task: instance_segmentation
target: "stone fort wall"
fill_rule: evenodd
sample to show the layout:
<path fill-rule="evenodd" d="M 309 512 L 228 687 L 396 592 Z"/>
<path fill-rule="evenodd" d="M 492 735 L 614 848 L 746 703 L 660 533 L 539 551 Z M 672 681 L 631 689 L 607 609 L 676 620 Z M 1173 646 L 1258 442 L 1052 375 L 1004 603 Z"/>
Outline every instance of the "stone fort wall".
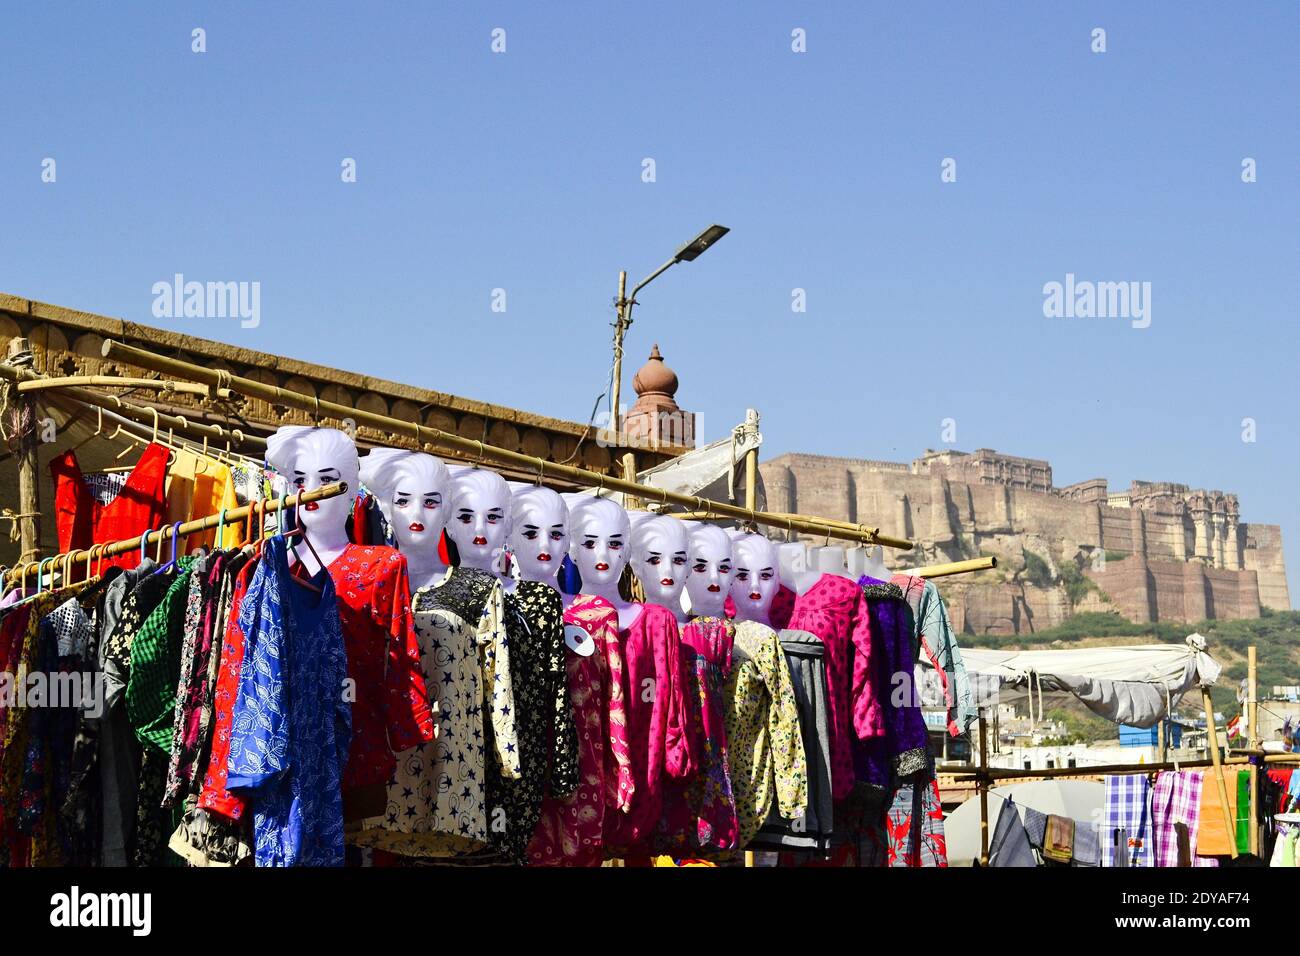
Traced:
<path fill-rule="evenodd" d="M 759 465 L 770 510 L 814 514 L 869 524 L 919 543 L 912 552 L 885 552 L 890 566 L 904 568 L 991 554 L 999 557 L 999 569 L 945 580 L 943 588 L 957 627 L 968 633 L 1025 633 L 1056 625 L 1080 610 L 1117 610 L 1137 623 L 1259 617 L 1261 607 L 1290 608 L 1280 527 L 1240 522 L 1236 495 L 1198 490 L 1170 483 L 1135 482 L 1127 492 L 1111 494 L 1102 478 L 1054 489 L 1048 463 L 981 450 L 969 456 L 959 452 L 931 453 L 909 464 L 788 453 Z M 1063 562 L 1073 562 L 1098 587 L 1073 604 L 1059 581 Z M 1028 580 L 1026 551 L 1046 561 L 1055 583 Z"/>

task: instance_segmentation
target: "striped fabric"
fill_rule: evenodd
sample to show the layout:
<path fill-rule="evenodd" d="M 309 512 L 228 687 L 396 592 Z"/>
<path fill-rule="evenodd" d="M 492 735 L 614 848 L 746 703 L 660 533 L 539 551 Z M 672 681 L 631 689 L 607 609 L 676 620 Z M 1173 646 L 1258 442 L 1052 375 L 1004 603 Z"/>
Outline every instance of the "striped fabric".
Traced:
<path fill-rule="evenodd" d="M 1152 830 L 1152 796 L 1150 782 L 1145 774 L 1109 775 L 1105 777 L 1104 820 L 1101 835 L 1102 866 L 1150 867 L 1154 865 Z"/>
<path fill-rule="evenodd" d="M 1202 771 L 1178 771 L 1159 773 L 1152 795 L 1152 811 L 1155 865 L 1159 867 L 1178 867 L 1179 861 L 1177 826 L 1181 824 L 1187 828 L 1192 867 L 1217 867 L 1219 861 L 1212 857 L 1196 857 L 1197 835 L 1204 775 Z"/>

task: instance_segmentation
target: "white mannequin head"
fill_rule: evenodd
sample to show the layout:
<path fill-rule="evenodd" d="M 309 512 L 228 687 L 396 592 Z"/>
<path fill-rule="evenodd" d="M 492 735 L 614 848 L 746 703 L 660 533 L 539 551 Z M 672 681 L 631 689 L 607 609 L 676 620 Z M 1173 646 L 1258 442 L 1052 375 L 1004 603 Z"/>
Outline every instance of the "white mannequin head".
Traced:
<path fill-rule="evenodd" d="M 734 572 L 732 540 L 725 530 L 711 525 L 697 525 L 689 535 L 688 555 L 690 572 L 686 580 L 686 587 L 690 598 L 692 614 L 702 617 L 723 617 L 726 598 L 729 594 Z"/>
<path fill-rule="evenodd" d="M 451 506 L 446 533 L 456 545 L 462 566 L 499 574 L 501 570 L 499 561 L 508 536 L 511 499 L 509 487 L 499 474 L 479 468 L 467 468 L 453 474 L 451 489 Z"/>
<path fill-rule="evenodd" d="M 451 479 L 446 465 L 439 459 L 428 454 L 389 448 L 374 449 L 361 460 L 360 479 L 375 497 L 393 532 L 399 550 L 406 556 L 413 589 L 431 583 L 430 579 L 445 569 L 438 551 L 440 539 L 448 520 Z"/>
<path fill-rule="evenodd" d="M 680 600 L 688 572 L 688 535 L 685 523 L 679 519 L 668 515 L 656 515 L 640 519 L 633 531 L 630 562 L 633 572 L 641 583 L 648 603 L 657 604 L 667 608 L 680 618 L 684 616 Z"/>
<path fill-rule="evenodd" d="M 757 621 L 766 624 L 770 622 L 770 607 L 781 585 L 778 551 L 774 543 L 765 536 L 758 534 L 745 534 L 735 539 L 733 543 L 735 559 L 735 574 L 731 589 L 731 596 L 736 609 L 737 619 Z"/>
<path fill-rule="evenodd" d="M 619 596 L 618 586 L 628 559 L 631 530 L 627 512 L 612 500 L 593 497 L 582 497 L 570 506 L 569 514 L 570 540 L 570 557 L 578 569 L 584 592 L 604 597 L 617 607 L 626 606 L 627 602 Z"/>
<path fill-rule="evenodd" d="M 513 490 L 509 542 L 523 580 L 543 582 L 557 588 L 557 574 L 562 558 L 569 552 L 568 508 L 559 494 L 551 489 L 533 485 L 520 485 Z"/>
<path fill-rule="evenodd" d="M 267 438 L 267 462 L 288 481 L 290 493 L 315 489 L 339 481 L 347 482 L 350 492 L 332 498 L 310 502 L 296 509 L 296 518 L 324 560 L 330 561 L 348 546 L 347 527 L 359 478 L 359 461 L 355 442 L 345 433 L 337 429 L 286 425 Z"/>

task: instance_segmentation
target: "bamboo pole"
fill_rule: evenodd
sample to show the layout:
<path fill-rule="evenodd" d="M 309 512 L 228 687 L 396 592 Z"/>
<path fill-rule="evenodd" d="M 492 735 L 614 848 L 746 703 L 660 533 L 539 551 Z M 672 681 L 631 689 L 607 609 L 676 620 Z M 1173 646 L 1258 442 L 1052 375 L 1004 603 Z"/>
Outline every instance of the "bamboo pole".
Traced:
<path fill-rule="evenodd" d="M 421 448 L 426 444 L 452 451 L 475 463 L 517 468 L 543 479 L 549 477 L 637 496 L 648 501 L 710 511 L 722 518 L 790 528 L 806 533 L 824 535 L 907 550 L 913 546 L 910 541 L 880 535 L 877 529 L 862 526 L 841 527 L 841 523 L 797 516 L 779 516 L 644 485 L 574 466 L 556 463 L 413 422 L 407 422 L 351 406 L 346 406 L 230 374 L 223 370 L 213 370 L 107 339 L 102 346 L 103 356 L 165 374 L 198 381 L 215 388 L 228 388 L 233 392 L 356 423 L 414 440 Z"/>
<path fill-rule="evenodd" d="M 1254 749 L 1259 747 L 1258 734 L 1257 689 L 1257 646 L 1252 644 L 1248 648 L 1248 675 L 1246 708 L 1247 728 L 1246 740 L 1249 748 Z M 1254 812 L 1255 803 L 1259 798 L 1259 773 L 1256 765 L 1252 760 L 1249 770 L 1250 779 L 1249 783 L 1252 805 L 1248 815 L 1249 827 L 1249 852 L 1258 856 L 1260 837 L 1258 822 L 1258 814 Z"/>
<path fill-rule="evenodd" d="M 1206 758 L 1193 760 L 1135 764 L 1117 764 L 1035 770 L 990 768 L 986 771 L 972 770 L 969 765 L 942 765 L 937 768 L 937 773 L 953 776 L 955 783 L 978 783 L 982 773 L 991 781 L 1022 779 L 1046 779 L 1084 777 L 1108 774 L 1145 773 L 1213 766 L 1213 760 Z M 1300 754 L 1267 754 L 1261 758 L 1268 764 L 1300 763 Z M 1249 758 L 1239 756 L 1223 759 L 1223 765 L 1247 766 Z"/>
<path fill-rule="evenodd" d="M 928 579 L 996 568 L 998 559 L 994 556 L 983 556 L 978 558 L 907 570 L 900 573 Z"/>
<path fill-rule="evenodd" d="M 1226 782 L 1219 747 L 1212 700 L 1209 688 L 1202 685 L 1202 697 L 1207 723 L 1208 743 L 1224 820 L 1226 825 L 1232 859 L 1236 859 L 1238 855 L 1236 843 L 1236 822 L 1229 804 Z"/>
<path fill-rule="evenodd" d="M 107 387 L 151 390 L 208 396 L 210 391 L 207 387 L 191 383 L 180 383 L 167 380 L 95 375 L 88 376 L 42 377 L 20 382 L 16 389 L 21 393 L 73 387 Z M 229 398 L 229 391 L 222 395 L 219 390 L 217 398 Z"/>
<path fill-rule="evenodd" d="M 977 791 L 980 803 L 981 865 L 987 867 L 989 862 L 989 828 L 988 795 L 987 726 L 984 709 L 980 708 L 978 721 L 980 754 L 980 772 L 977 778 Z"/>
<path fill-rule="evenodd" d="M 168 525 L 140 536 L 103 545 L 93 545 L 90 550 L 77 549 L 40 562 L 28 562 L 6 572 L 6 585 L 18 584 L 35 566 L 39 580 L 43 568 L 48 565 L 52 579 L 54 570 L 66 566 L 73 567 L 81 560 L 97 560 L 158 544 L 172 537 L 179 538 L 218 527 L 221 523 L 232 524 L 240 521 L 252 514 L 262 514 L 344 494 L 349 490 L 346 482 L 338 482 L 278 499 L 269 499 L 182 523 L 178 526 Z"/>

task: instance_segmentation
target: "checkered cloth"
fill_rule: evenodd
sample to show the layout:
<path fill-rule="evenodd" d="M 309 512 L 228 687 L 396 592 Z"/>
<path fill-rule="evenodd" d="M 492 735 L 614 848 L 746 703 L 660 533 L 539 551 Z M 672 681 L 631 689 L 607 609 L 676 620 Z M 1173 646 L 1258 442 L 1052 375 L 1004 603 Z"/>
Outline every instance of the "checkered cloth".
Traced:
<path fill-rule="evenodd" d="M 1152 811 L 1155 865 L 1159 867 L 1175 867 L 1179 866 L 1178 843 L 1176 825 L 1183 824 L 1187 828 L 1192 865 L 1198 867 L 1217 867 L 1218 859 L 1196 856 L 1197 832 L 1200 812 L 1201 792 L 1205 774 L 1199 771 L 1177 771 L 1159 773 L 1152 795 Z"/>
<path fill-rule="evenodd" d="M 1103 825 L 1101 835 L 1102 865 L 1106 867 L 1122 866 L 1137 867 L 1153 867 L 1151 788 L 1146 774 L 1110 775 L 1105 777 L 1105 795 Z"/>

